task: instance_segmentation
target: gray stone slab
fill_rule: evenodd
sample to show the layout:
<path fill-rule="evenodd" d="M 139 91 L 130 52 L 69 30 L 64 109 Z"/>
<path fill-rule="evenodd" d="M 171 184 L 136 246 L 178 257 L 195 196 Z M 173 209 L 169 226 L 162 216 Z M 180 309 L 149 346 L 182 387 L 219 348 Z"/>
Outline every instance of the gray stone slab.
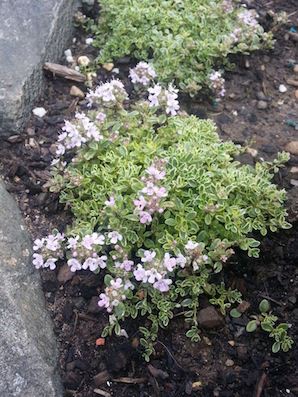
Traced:
<path fill-rule="evenodd" d="M 73 25 L 72 21 L 74 12 L 77 6 L 77 0 L 0 0 L 0 137 L 12 135 L 19 132 L 30 112 L 35 101 L 42 94 L 43 80 L 42 64 L 46 61 L 55 62 L 61 57 L 72 35 Z"/>
<path fill-rule="evenodd" d="M 31 243 L 22 220 L 17 206 L 0 181 L 0 303 L 0 397 L 62 397 L 63 393 L 57 369 L 57 350 L 51 322 L 45 307 L 44 298 L 41 288 L 39 274 L 34 269 L 31 263 Z"/>

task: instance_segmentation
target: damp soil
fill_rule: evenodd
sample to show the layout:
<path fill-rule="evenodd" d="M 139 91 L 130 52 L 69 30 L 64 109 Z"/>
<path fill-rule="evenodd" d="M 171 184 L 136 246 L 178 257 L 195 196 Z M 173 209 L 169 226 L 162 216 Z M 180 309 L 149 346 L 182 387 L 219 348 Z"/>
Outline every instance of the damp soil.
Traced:
<path fill-rule="evenodd" d="M 202 330 L 202 341 L 194 344 L 185 337 L 185 324 L 179 316 L 174 319 L 168 329 L 160 332 L 155 353 L 149 365 L 142 359 L 139 343 L 138 324 L 134 321 L 124 322 L 128 337 L 109 337 L 103 343 L 99 338 L 107 320 L 107 314 L 98 308 L 97 299 L 103 284 L 102 276 L 80 271 L 68 280 L 67 273 L 44 271 L 41 274 L 48 308 L 51 314 L 60 348 L 59 366 L 67 397 L 95 397 L 99 395 L 107 397 L 182 397 L 187 396 L 210 397 L 259 397 L 298 396 L 298 356 L 297 345 L 288 353 L 271 354 L 271 339 L 262 331 L 250 334 L 244 330 L 249 316 L 257 312 L 258 303 L 264 298 L 268 299 L 280 321 L 293 324 L 289 332 L 297 344 L 298 322 L 297 294 L 298 290 L 298 173 L 293 172 L 293 167 L 298 167 L 298 155 L 291 155 L 289 163 L 275 177 L 275 182 L 288 193 L 289 220 L 294 224 L 291 230 L 269 235 L 262 240 L 260 259 L 251 259 L 242 253 L 236 255 L 223 272 L 222 279 L 227 285 L 240 290 L 249 307 L 241 318 L 236 319 L 226 316 L 219 329 Z M 290 22 L 276 33 L 277 41 L 273 51 L 256 53 L 251 56 L 234 58 L 235 66 L 226 76 L 227 95 L 223 101 L 215 106 L 209 99 L 180 97 L 183 109 L 202 118 L 212 118 L 216 123 L 221 137 L 254 148 L 241 156 L 240 161 L 254 165 L 256 161 L 272 159 L 298 136 L 298 100 L 295 96 L 296 87 L 287 84 L 287 80 L 295 78 L 292 65 L 298 62 L 297 44 L 288 33 L 290 28 L 298 25 L 297 1 L 270 1 L 260 0 L 248 2 L 258 9 L 264 24 L 270 23 L 269 11 L 287 11 L 290 15 Z M 50 164 L 55 152 L 55 141 L 65 118 L 71 118 L 76 109 L 86 110 L 86 102 L 70 96 L 71 82 L 48 75 L 44 95 L 37 103 L 48 110 L 44 119 L 32 117 L 24 131 L 0 143 L 1 171 L 5 176 L 8 190 L 15 195 L 34 239 L 54 228 L 63 229 L 71 220 L 71 214 L 59 204 L 57 195 L 48 193 L 45 185 L 49 178 Z M 124 57 L 115 67 L 119 68 L 119 75 L 99 68 L 97 82 L 104 81 L 116 76 L 124 80 L 127 90 L 132 91 L 127 75 L 133 60 Z M 95 56 L 94 50 L 84 44 L 84 35 L 78 30 L 78 39 L 73 48 L 74 54 Z M 280 84 L 286 84 L 287 92 L 279 92 Z M 208 305 L 208 300 L 202 299 L 202 309 Z M 260 110 L 259 100 L 265 102 Z M 86 87 L 75 84 L 85 91 Z"/>

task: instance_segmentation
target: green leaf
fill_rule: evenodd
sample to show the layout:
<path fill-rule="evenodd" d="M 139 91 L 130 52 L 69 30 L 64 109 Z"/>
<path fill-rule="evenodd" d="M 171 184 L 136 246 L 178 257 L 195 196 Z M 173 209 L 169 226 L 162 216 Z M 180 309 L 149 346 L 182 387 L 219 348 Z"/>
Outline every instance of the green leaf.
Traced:
<path fill-rule="evenodd" d="M 275 353 L 279 352 L 281 346 L 280 342 L 275 342 L 272 346 L 272 352 Z"/>
<path fill-rule="evenodd" d="M 175 223 L 175 219 L 171 218 L 169 218 L 165 220 L 165 224 L 169 225 L 170 226 L 175 226 L 176 222 Z"/>
<path fill-rule="evenodd" d="M 269 312 L 270 308 L 270 304 L 268 300 L 264 299 L 260 302 L 259 307 L 259 309 L 261 313 L 264 313 Z"/>
<path fill-rule="evenodd" d="M 246 331 L 249 332 L 254 332 L 257 328 L 257 324 L 256 320 L 251 320 L 251 322 L 250 320 L 246 326 Z"/>
<path fill-rule="evenodd" d="M 271 332 L 273 329 L 272 325 L 268 323 L 264 322 L 261 322 L 261 327 L 264 331 L 269 332 Z"/>
<path fill-rule="evenodd" d="M 125 306 L 121 301 L 116 307 L 115 305 L 114 312 L 115 314 L 118 319 L 121 319 L 125 314 Z"/>
<path fill-rule="evenodd" d="M 236 309 L 232 309 L 230 312 L 230 316 L 234 318 L 238 318 L 241 317 L 242 313 L 240 312 Z"/>
<path fill-rule="evenodd" d="M 107 274 L 106 274 L 104 278 L 104 283 L 106 286 L 110 286 L 110 284 L 113 279 L 113 277 L 111 275 Z"/>

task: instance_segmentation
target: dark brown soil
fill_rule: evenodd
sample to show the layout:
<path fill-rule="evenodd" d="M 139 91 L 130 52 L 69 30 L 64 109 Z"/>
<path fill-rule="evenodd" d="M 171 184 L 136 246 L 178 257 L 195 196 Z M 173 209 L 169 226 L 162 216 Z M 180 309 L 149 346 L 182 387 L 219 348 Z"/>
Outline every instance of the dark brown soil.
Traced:
<path fill-rule="evenodd" d="M 298 156 L 291 156 L 289 163 L 275 178 L 276 183 L 287 189 L 289 214 L 293 227 L 290 231 L 270 235 L 263 240 L 260 259 L 252 260 L 238 253 L 224 273 L 223 278 L 228 285 L 239 289 L 251 306 L 240 319 L 225 318 L 225 324 L 220 330 L 202 331 L 202 341 L 197 344 L 191 343 L 185 336 L 185 324 L 178 316 L 166 331 L 160 332 L 156 356 L 152 357 L 151 368 L 142 360 L 138 343 L 138 324 L 131 322 L 124 323 L 129 338 L 106 338 L 104 347 L 95 345 L 107 320 L 107 314 L 99 310 L 96 299 L 102 287 L 102 277 L 87 272 L 76 274 L 70 281 L 58 282 L 56 272 L 42 271 L 43 284 L 48 306 L 54 322 L 55 331 L 60 344 L 60 367 L 65 389 L 65 396 L 82 397 L 110 396 L 117 397 L 182 397 L 186 396 L 217 397 L 261 397 L 298 396 L 297 345 L 288 353 L 271 354 L 271 341 L 265 332 L 246 333 L 245 326 L 250 315 L 257 312 L 258 303 L 265 297 L 271 301 L 273 311 L 281 321 L 291 323 L 290 335 L 297 341 L 298 327 L 298 310 L 297 306 L 298 280 L 298 188 L 289 181 L 298 175 L 290 172 L 293 166 L 298 167 Z M 181 97 L 183 109 L 202 117 L 212 117 L 217 124 L 222 138 L 248 145 L 258 150 L 256 158 L 247 152 L 240 160 L 252 164 L 261 158 L 270 160 L 291 141 L 297 139 L 298 133 L 291 122 L 298 122 L 298 101 L 295 97 L 295 88 L 286 83 L 287 79 L 295 77 L 291 65 L 298 62 L 297 44 L 287 35 L 291 26 L 298 26 L 297 0 L 248 1 L 258 7 L 265 23 L 271 22 L 266 11 L 286 11 L 291 14 L 290 23 L 279 31 L 274 51 L 235 59 L 235 69 L 227 74 L 227 95 L 224 101 L 216 106 L 205 100 L 191 100 Z M 23 133 L 1 143 L 0 154 L 9 190 L 15 194 L 34 239 L 55 227 L 63 230 L 65 224 L 71 222 L 71 215 L 59 205 L 57 196 L 48 193 L 43 186 L 47 181 L 57 133 L 65 118 L 71 117 L 76 107 L 86 107 L 84 101 L 78 102 L 69 95 L 71 83 L 48 76 L 46 92 L 37 105 L 43 106 L 49 111 L 43 119 L 32 118 Z M 93 56 L 93 51 L 79 41 L 74 50 L 81 54 Z M 124 61 L 119 64 L 120 78 L 124 77 L 130 90 L 126 77 L 130 65 Z M 111 74 L 100 68 L 98 80 L 110 79 Z M 268 106 L 263 110 L 258 110 L 257 103 L 262 96 Z M 285 93 L 279 93 L 279 84 L 285 84 L 289 90 Z M 103 394 L 96 394 L 93 389 L 100 389 Z"/>

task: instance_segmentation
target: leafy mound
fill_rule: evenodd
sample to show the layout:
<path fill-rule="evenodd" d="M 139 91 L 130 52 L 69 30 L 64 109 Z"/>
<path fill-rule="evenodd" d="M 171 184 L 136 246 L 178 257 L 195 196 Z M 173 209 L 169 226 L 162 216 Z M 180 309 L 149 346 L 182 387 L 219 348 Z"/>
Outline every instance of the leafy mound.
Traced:
<path fill-rule="evenodd" d="M 181 90 L 195 94 L 204 86 L 210 86 L 209 77 L 213 69 L 226 65 L 228 54 L 245 53 L 272 45 L 272 38 L 271 33 L 266 33 L 257 21 L 257 13 L 240 6 L 231 0 L 173 0 L 169 1 L 151 0 L 100 0 L 101 12 L 97 25 L 90 21 L 89 27 L 96 39 L 93 43 L 101 49 L 98 59 L 101 63 L 109 62 L 127 55 L 143 60 L 151 59 L 161 82 L 168 83 L 175 80 Z"/>
<path fill-rule="evenodd" d="M 219 306 L 223 314 L 232 303 L 242 300 L 239 292 L 225 289 L 224 285 L 213 283 L 212 276 L 219 272 L 237 247 L 247 251 L 250 256 L 258 257 L 258 242 L 251 233 L 259 230 L 264 236 L 268 228 L 272 231 L 290 226 L 285 220 L 286 212 L 283 206 L 286 194 L 271 182 L 273 173 L 288 157 L 283 153 L 272 163 L 259 163 L 254 167 L 239 164 L 233 157 L 243 150 L 231 142 L 222 142 L 217 135 L 215 125 L 211 122 L 181 113 L 176 114 L 179 107 L 174 88 L 159 89 L 154 101 L 142 101 L 130 106 L 123 84 L 116 79 L 99 87 L 87 96 L 94 107 L 85 114 L 80 113 L 72 123 L 67 122 L 59 137 L 58 156 L 63 155 L 66 149 L 70 150 L 72 161 L 67 164 L 60 158 L 55 161 L 51 190 L 60 191 L 60 199 L 73 211 L 74 223 L 67 231 L 67 239 L 60 233 L 35 241 L 34 263 L 36 267 L 47 267 L 54 269 L 58 260 L 64 258 L 65 250 L 71 272 L 87 269 L 97 272 L 104 268 L 106 289 L 100 294 L 99 305 L 109 312 L 109 323 L 103 331 L 104 336 L 115 330 L 117 335 L 123 334 L 120 321 L 127 317 L 147 316 L 146 324 L 139 328 L 144 336 L 141 340 L 147 360 L 153 351 L 159 327 L 166 327 L 176 311 L 182 308 L 185 319 L 190 325 L 187 336 L 196 341 L 200 339 L 197 318 L 200 294 L 208 294 L 212 304 Z M 175 117 L 164 113 L 165 109 Z"/>

